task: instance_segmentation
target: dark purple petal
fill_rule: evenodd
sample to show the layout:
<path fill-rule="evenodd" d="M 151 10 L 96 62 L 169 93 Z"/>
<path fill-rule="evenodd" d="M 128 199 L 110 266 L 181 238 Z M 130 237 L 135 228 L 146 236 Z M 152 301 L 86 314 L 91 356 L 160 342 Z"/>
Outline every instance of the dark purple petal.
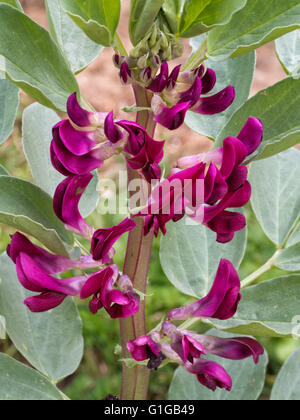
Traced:
<path fill-rule="evenodd" d="M 212 231 L 217 233 L 217 241 L 221 243 L 226 243 L 231 241 L 234 237 L 234 233 L 238 231 L 243 230 L 246 226 L 246 220 L 244 215 L 240 213 L 236 212 L 223 211 L 219 214 L 216 217 L 206 224 Z"/>
<path fill-rule="evenodd" d="M 171 108 L 164 106 L 161 107 L 158 113 L 155 117 L 155 121 L 170 130 L 175 130 L 179 128 L 184 122 L 186 114 L 190 107 L 190 102 L 186 102 L 184 103 L 180 103 Z"/>
<path fill-rule="evenodd" d="M 106 137 L 114 144 L 118 142 L 124 137 L 123 134 L 116 124 L 115 124 L 113 116 L 113 112 L 112 112 L 110 113 L 109 113 L 105 120 L 104 129 Z"/>
<path fill-rule="evenodd" d="M 91 253 L 95 261 L 96 260 L 106 260 L 109 256 L 111 250 L 113 246 L 120 237 L 126 233 L 132 230 L 136 227 L 136 223 L 128 218 L 126 218 L 123 222 L 118 225 L 111 228 L 105 229 L 100 229 L 95 232 L 92 239 L 91 248 Z"/>
<path fill-rule="evenodd" d="M 120 76 L 123 83 L 126 84 L 130 81 L 131 77 L 131 71 L 126 61 L 124 61 L 121 66 L 120 72 Z"/>
<path fill-rule="evenodd" d="M 203 336 L 202 344 L 205 346 L 206 350 L 210 353 L 218 356 L 224 358 L 232 360 L 242 360 L 249 357 L 253 357 L 255 364 L 258 364 L 260 356 L 264 354 L 264 349 L 259 342 L 251 338 L 247 337 L 240 337 L 227 339 L 208 336 Z"/>
<path fill-rule="evenodd" d="M 77 93 L 73 93 L 69 98 L 67 104 L 67 111 L 70 118 L 77 126 L 82 127 L 87 127 L 91 125 L 92 119 L 94 114 L 83 109 L 79 104 L 77 97 Z"/>
<path fill-rule="evenodd" d="M 223 367 L 215 362 L 203 360 L 200 359 L 192 365 L 189 364 L 185 366 L 189 372 L 197 376 L 198 381 L 203 385 L 213 391 L 214 391 L 218 388 L 225 389 L 230 392 L 232 388 L 232 381 L 230 377 Z"/>
<path fill-rule="evenodd" d="M 53 204 L 55 213 L 60 220 L 71 229 L 85 237 L 89 237 L 90 233 L 90 228 L 81 215 L 78 208 L 79 202 L 83 194 L 93 177 L 92 173 L 87 175 L 68 177 L 59 184 L 54 195 Z"/>
<path fill-rule="evenodd" d="M 181 65 L 179 65 L 174 68 L 169 77 L 168 84 L 167 88 L 168 87 L 170 89 L 174 89 L 176 85 L 177 81 L 178 78 L 180 73 L 181 67 Z"/>
<path fill-rule="evenodd" d="M 167 86 L 169 78 L 169 69 L 168 64 L 167 62 L 163 62 L 161 66 L 161 70 L 159 75 L 153 80 L 147 88 L 148 89 L 155 93 L 161 93 Z"/>
<path fill-rule="evenodd" d="M 114 269 L 111 267 L 107 267 L 90 276 L 83 286 L 80 295 L 81 299 L 86 299 L 90 297 L 95 294 L 100 293 L 107 283 L 107 282 L 112 280 L 113 283 L 115 280 L 114 278 L 115 274 Z"/>
<path fill-rule="evenodd" d="M 206 115 L 211 115 L 223 112 L 232 104 L 235 98 L 235 91 L 233 86 L 229 86 L 220 92 L 212 96 L 208 97 L 201 98 L 199 102 L 194 106 L 193 110 L 194 112 Z"/>
<path fill-rule="evenodd" d="M 219 266 L 212 289 L 206 297 L 190 305 L 177 309 L 172 310 L 168 315 L 168 318 L 172 320 L 184 320 L 192 317 L 215 318 L 225 320 L 233 317 L 237 310 L 237 306 L 241 299 L 240 290 L 241 287 L 239 277 L 232 263 L 228 260 L 222 259 Z"/>
<path fill-rule="evenodd" d="M 50 155 L 52 166 L 60 173 L 65 176 L 69 176 L 73 175 L 73 173 L 67 170 L 64 166 L 60 161 L 56 155 L 54 148 L 54 143 L 52 140 L 50 147 Z"/>
<path fill-rule="evenodd" d="M 235 168 L 243 162 L 247 156 L 247 151 L 243 143 L 239 140 L 233 137 L 227 137 L 223 142 L 223 146 L 222 150 L 223 154 L 222 161 L 221 172 L 224 177 L 227 178 L 231 175 Z"/>
<path fill-rule="evenodd" d="M 205 74 L 202 78 L 202 94 L 204 95 L 210 92 L 214 87 L 216 83 L 216 76 L 215 72 L 211 69 L 207 69 L 206 73 Z"/>
<path fill-rule="evenodd" d="M 150 164 L 150 162 L 147 166 L 142 169 L 142 173 L 148 183 L 149 182 L 151 185 L 152 180 L 160 180 L 161 178 L 162 172 L 160 166 L 156 163 Z"/>
<path fill-rule="evenodd" d="M 237 166 L 233 171 L 229 178 L 227 178 L 226 182 L 229 187 L 230 191 L 235 191 L 241 187 L 247 180 L 248 174 L 248 170 L 246 166 Z"/>
<path fill-rule="evenodd" d="M 57 307 L 67 298 L 67 296 L 62 294 L 51 292 L 46 292 L 36 296 L 35 296 L 28 298 L 24 301 L 24 303 L 32 313 L 40 313 L 48 311 Z"/>
<path fill-rule="evenodd" d="M 205 177 L 205 203 L 212 205 L 223 198 L 227 194 L 228 190 L 228 186 L 225 180 L 218 169 L 214 164 L 211 164 L 208 169 L 207 173 Z"/>
<path fill-rule="evenodd" d="M 138 296 L 135 296 L 130 293 L 128 293 L 125 295 L 118 291 L 113 291 L 110 295 L 111 304 L 112 306 L 106 309 L 112 319 L 121 319 L 128 318 L 138 313 L 139 309 L 139 300 Z"/>
<path fill-rule="evenodd" d="M 199 100 L 200 96 L 202 92 L 202 82 L 200 78 L 198 77 L 197 76 L 191 88 L 181 94 L 179 103 L 183 103 L 190 102 L 190 108 L 194 106 Z"/>
<path fill-rule="evenodd" d="M 246 123 L 242 130 L 238 136 L 238 138 L 245 146 L 247 150 L 248 155 L 250 155 L 258 149 L 258 148 L 261 144 L 263 136 L 263 126 L 262 122 L 258 119 L 251 117 L 250 117 Z"/>
<path fill-rule="evenodd" d="M 80 131 L 75 129 L 72 125 L 69 120 L 64 120 L 57 124 L 53 129 L 53 136 L 56 140 L 58 137 L 65 147 L 68 150 L 72 153 L 77 156 L 81 156 L 86 154 L 92 150 L 97 144 L 97 140 L 94 132 L 86 131 Z"/>

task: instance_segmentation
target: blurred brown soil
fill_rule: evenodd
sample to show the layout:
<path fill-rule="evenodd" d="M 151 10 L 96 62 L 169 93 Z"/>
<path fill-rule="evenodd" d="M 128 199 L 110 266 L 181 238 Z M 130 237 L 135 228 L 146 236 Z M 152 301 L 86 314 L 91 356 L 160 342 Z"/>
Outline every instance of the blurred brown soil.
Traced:
<path fill-rule="evenodd" d="M 83 94 L 94 106 L 98 110 L 103 112 L 114 110 L 115 114 L 122 118 L 128 118 L 128 114 L 118 111 L 125 106 L 132 105 L 134 100 L 130 86 L 121 86 L 117 71 L 112 65 L 111 59 L 113 51 L 109 48 L 106 48 L 97 60 L 78 76 L 78 81 Z M 168 138 L 167 147 L 170 159 L 175 161 L 182 154 L 203 152 L 207 150 L 211 147 L 211 142 L 204 137 L 198 135 L 187 127 L 185 126 L 174 132 L 172 132 L 161 129 L 158 131 L 157 138 L 164 139 Z M 273 42 L 258 49 L 257 54 L 257 64 L 254 83 L 252 88 L 251 95 L 285 78 L 286 76 L 276 57 Z M 47 20 L 43 0 L 21 0 L 22 5 L 29 16 L 44 27 L 47 27 Z M 130 41 L 128 35 L 129 0 L 123 0 L 122 5 L 122 16 L 120 25 L 118 31 L 126 47 L 130 48 Z M 186 41 L 186 46 L 185 59 L 190 53 L 190 48 Z"/>

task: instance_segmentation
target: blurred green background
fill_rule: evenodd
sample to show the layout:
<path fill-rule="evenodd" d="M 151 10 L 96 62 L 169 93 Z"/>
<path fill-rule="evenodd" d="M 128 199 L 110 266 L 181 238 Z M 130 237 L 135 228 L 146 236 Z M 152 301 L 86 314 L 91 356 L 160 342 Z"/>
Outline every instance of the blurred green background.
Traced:
<path fill-rule="evenodd" d="M 121 380 L 121 364 L 118 360 L 120 356 L 115 354 L 115 348 L 119 343 L 119 327 L 117 321 L 112 321 L 102 312 L 96 316 L 91 315 L 86 302 L 78 302 L 80 312 L 83 322 L 83 329 L 85 341 L 85 351 L 82 363 L 78 371 L 59 385 L 72 400 L 100 400 L 110 393 L 118 396 Z M 147 318 L 149 331 L 160 322 L 167 310 L 187 303 L 189 298 L 177 291 L 169 282 L 162 271 L 159 260 L 159 237 L 155 242 L 149 277 L 149 288 L 147 298 Z M 274 254 L 275 247 L 266 237 L 257 222 L 250 206 L 247 206 L 246 211 L 249 229 L 249 239 L 247 253 L 240 270 L 240 277 L 243 279 L 261 266 Z M 11 137 L 0 149 L 0 163 L 14 176 L 31 181 L 31 175 L 23 153 L 21 135 L 21 118 L 23 110 L 29 104 L 23 96 L 14 131 Z M 269 353 L 270 360 L 265 388 L 261 398 L 268 399 L 273 384 L 281 366 L 288 356 L 300 345 L 300 341 L 289 339 L 268 339 L 260 340 Z M 175 367 L 170 365 L 152 374 L 150 393 L 150 399 L 166 399 L 169 386 Z M 91 218 L 90 223 L 98 227 L 107 227 L 122 220 L 115 216 L 99 216 L 96 212 Z M 14 233 L 11 229 L 0 225 L 0 251 L 4 252 L 9 241 L 9 234 Z M 0 350 L 24 362 L 10 341 L 0 343 Z M 122 265 L 126 244 L 126 236 L 117 243 L 116 249 L 117 253 L 116 263 Z M 264 275 L 265 279 L 280 275 L 285 272 L 275 269 Z"/>

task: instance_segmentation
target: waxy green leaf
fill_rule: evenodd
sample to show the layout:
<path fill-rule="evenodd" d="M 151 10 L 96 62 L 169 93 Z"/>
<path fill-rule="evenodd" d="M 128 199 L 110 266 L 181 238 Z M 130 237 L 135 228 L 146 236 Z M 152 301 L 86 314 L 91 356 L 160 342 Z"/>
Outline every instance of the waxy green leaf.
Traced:
<path fill-rule="evenodd" d="M 230 21 L 233 15 L 245 6 L 247 0 L 187 0 L 185 3 L 180 23 L 180 36 L 187 38 L 191 38 L 206 32 L 219 25 L 224 25 Z"/>
<path fill-rule="evenodd" d="M 13 401 L 19 400 L 22 401 L 43 401 L 48 400 L 52 401 L 64 399 L 59 390 L 43 376 L 34 370 L 20 363 L 6 355 L 2 353 L 0 355 L 0 399 L 4 401 L 14 400 Z"/>
<path fill-rule="evenodd" d="M 290 271 L 300 271 L 300 242 L 290 247 L 283 250 L 276 259 L 274 263 L 275 266 L 283 270 Z"/>
<path fill-rule="evenodd" d="M 216 242 L 216 234 L 203 225 L 198 224 L 185 217 L 182 221 L 168 225 L 167 235 L 161 239 L 160 258 L 161 264 L 164 271 L 170 282 L 180 291 L 188 295 L 201 298 L 207 294 L 211 287 L 220 262 L 222 258 L 229 259 L 235 266 L 238 269 L 243 259 L 246 247 L 247 237 L 247 231 L 246 229 L 236 234 L 235 238 L 231 243 L 224 245 Z"/>
<path fill-rule="evenodd" d="M 0 222 L 12 227 L 26 234 L 31 235 L 40 241 L 49 249 L 55 253 L 62 255 L 68 255 L 68 245 L 73 245 L 73 236 L 63 225 L 56 216 L 53 210 L 53 203 L 51 197 L 38 187 L 28 182 L 16 178 L 5 176 L 0 176 Z"/>
<path fill-rule="evenodd" d="M 179 29 L 180 16 L 182 8 L 183 0 L 165 0 L 163 4 L 162 8 L 164 15 L 173 34 L 177 34 L 177 33 Z"/>
<path fill-rule="evenodd" d="M 23 303 L 25 299 L 33 295 L 33 294 L 24 289 L 17 277 L 15 264 L 11 261 L 7 255 L 1 255 L 0 260 L 0 314 L 5 317 L 7 333 L 20 353 L 28 360 L 30 364 L 53 381 L 57 382 L 70 375 L 78 368 L 83 354 L 83 349 L 82 326 L 80 317 L 73 299 L 69 298 L 59 307 L 45 313 L 32 313 Z"/>
<path fill-rule="evenodd" d="M 296 30 L 276 40 L 276 49 L 279 60 L 287 74 L 291 74 L 295 77 L 296 76 L 300 76 L 300 30 Z"/>
<path fill-rule="evenodd" d="M 271 396 L 271 400 L 284 401 L 291 401 L 293 400 L 300 401 L 300 378 L 299 374 L 300 358 L 300 347 L 289 357 L 281 369 L 274 385 Z"/>
<path fill-rule="evenodd" d="M 213 59 L 218 60 L 222 60 L 244 54 L 255 49 L 300 27 L 300 7 L 299 0 L 287 0 L 283 1 L 273 0 L 247 0 L 247 5 L 234 15 L 230 22 L 225 25 L 215 28 L 209 32 L 208 39 L 208 56 Z"/>
<path fill-rule="evenodd" d="M 70 64 L 73 72 L 78 73 L 83 70 L 93 61 L 97 58 L 103 49 L 102 47 L 91 40 L 72 20 L 63 9 L 60 0 L 46 0 L 46 8 L 51 34 L 61 49 L 65 57 Z"/>
<path fill-rule="evenodd" d="M 10 5 L 22 11 L 23 10 L 19 0 L 0 0 L 0 3 L 5 3 Z"/>
<path fill-rule="evenodd" d="M 214 392 L 203 386 L 198 382 L 196 376 L 192 375 L 181 367 L 177 369 L 174 375 L 169 392 L 169 400 L 181 400 L 214 401 L 219 400 L 236 401 L 257 400 L 261 394 L 265 381 L 266 370 L 268 362 L 268 357 L 266 353 L 260 358 L 259 364 L 255 365 L 252 357 L 239 361 L 234 361 L 218 357 L 208 354 L 207 359 L 222 365 L 231 377 L 233 382 L 231 393 L 225 390 L 218 389 Z M 235 336 L 227 333 L 221 333 L 215 330 L 207 331 L 207 335 L 216 336 L 224 338 L 230 338 Z"/>
<path fill-rule="evenodd" d="M 6 4 L 0 3 L 0 25 L 1 29 L 0 46 L 0 55 L 4 56 L 6 60 L 1 60 L 0 65 L 0 71 L 4 72 L 9 79 L 26 92 L 26 93 L 37 101 L 48 107 L 64 111 L 66 108 L 66 103 L 69 95 L 79 90 L 76 80 L 68 64 L 65 60 L 59 48 L 50 36 L 48 32 L 20 11 Z"/>
<path fill-rule="evenodd" d="M 133 45 L 137 45 L 145 36 L 152 26 L 165 0 L 151 0 L 151 2 L 143 0 L 131 0 L 129 29 L 130 37 Z"/>
<path fill-rule="evenodd" d="M 16 117 L 19 104 L 19 89 L 10 82 L 10 81 L 0 78 L 0 144 L 7 140 L 13 130 L 14 124 Z"/>
<path fill-rule="evenodd" d="M 0 166 L 0 176 L 9 176 L 9 174 L 7 170 L 1 165 Z"/>
<path fill-rule="evenodd" d="M 113 43 L 115 34 L 120 18 L 121 4 L 120 0 L 60 0 L 61 4 L 63 8 L 77 25 L 82 29 L 91 40 L 98 44 L 105 46 L 109 46 Z"/>
<path fill-rule="evenodd" d="M 220 330 L 231 332 L 237 334 L 248 334 L 258 337 L 262 336 L 279 337 L 291 337 L 300 338 L 300 329 L 297 328 L 300 303 L 300 274 L 290 274 L 290 275 L 277 278 L 264 282 L 258 285 L 246 288 L 242 293 L 242 300 L 239 306 L 237 314 L 231 319 L 227 321 L 211 320 L 204 320 L 207 324 Z"/>
<path fill-rule="evenodd" d="M 300 184 L 300 152 L 294 148 L 266 160 L 251 163 L 249 179 L 252 186 L 252 192 L 251 203 L 256 216 L 265 233 L 277 246 L 282 247 L 298 221 L 300 214 L 300 198 L 299 194 Z"/>
<path fill-rule="evenodd" d="M 237 110 L 228 123 L 219 135 L 216 147 L 221 146 L 223 139 L 229 136 L 237 136 L 249 117 L 256 117 L 262 121 L 264 128 L 264 134 L 262 144 L 257 151 L 250 157 L 249 161 L 256 159 L 264 159 L 277 154 L 292 147 L 300 142 L 300 119 L 297 110 L 300 110 L 300 79 L 296 80 L 290 77 L 260 92 L 249 100 Z"/>
<path fill-rule="evenodd" d="M 206 60 L 206 65 L 211 68 L 216 72 L 217 80 L 216 86 L 209 95 L 215 94 L 223 89 L 227 86 L 232 85 L 235 87 L 236 95 L 234 102 L 227 110 L 219 114 L 210 116 L 208 115 L 203 115 L 192 112 L 188 112 L 185 122 L 190 128 L 200 134 L 215 140 L 226 125 L 232 116 L 247 100 L 249 96 L 254 74 L 256 60 L 255 53 L 253 52 L 237 58 L 215 63 L 210 60 Z M 191 40 L 191 44 L 193 48 L 194 52 L 200 47 L 205 37 L 201 36 Z"/>

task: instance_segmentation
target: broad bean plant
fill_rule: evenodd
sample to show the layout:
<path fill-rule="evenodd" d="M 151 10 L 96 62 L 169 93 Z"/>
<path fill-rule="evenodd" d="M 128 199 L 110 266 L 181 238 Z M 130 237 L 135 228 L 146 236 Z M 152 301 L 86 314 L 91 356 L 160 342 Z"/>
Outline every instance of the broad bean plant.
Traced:
<path fill-rule="evenodd" d="M 115 343 L 124 370 L 119 395 L 106 397 L 124 400 L 144 400 L 148 398 L 150 373 L 172 363 L 178 366 L 170 387 L 169 398 L 174 400 L 259 399 L 264 383 L 268 357 L 260 342 L 262 337 L 299 337 L 300 303 L 300 153 L 295 147 L 300 141 L 300 3 L 295 0 L 131 0 L 129 26 L 132 47 L 128 52 L 118 32 L 122 4 L 120 0 L 45 0 L 49 32 L 27 17 L 18 0 L 8 0 L 0 2 L 0 141 L 4 143 L 10 135 L 16 118 L 20 88 L 35 101 L 23 113 L 23 145 L 34 183 L 10 176 L 5 168 L 0 167 L 0 222 L 14 229 L 7 252 L 0 257 L 0 293 L 1 335 L 4 330 L 28 364 L 22 364 L 4 353 L 0 354 L 0 399 L 68 399 L 56 385 L 78 370 L 83 354 L 82 323 L 75 303 L 87 299 L 90 312 L 107 323 L 120 322 L 120 341 Z M 81 93 L 75 76 L 97 58 L 105 46 L 111 53 L 111 71 L 120 75 L 120 91 L 125 84 L 131 86 L 134 100 L 125 108 L 129 119 L 118 119 L 119 109 L 108 113 L 94 109 Z M 163 319 L 152 330 L 147 326 L 146 311 L 149 270 L 154 237 L 161 237 L 160 261 L 171 288 L 175 287 L 186 296 L 186 305 L 174 309 L 165 300 Z M 275 244 L 275 253 L 265 265 L 245 279 L 240 278 L 239 269 L 247 247 L 247 223 L 243 208 L 250 200 L 257 219 L 267 237 Z M 186 152 L 170 169 L 165 166 L 166 142 L 155 130 L 162 125 L 165 132 L 179 129 L 185 123 L 199 134 L 212 140 L 211 151 L 190 156 Z M 249 98 L 255 67 L 255 49 L 276 39 L 277 55 L 287 75 L 285 79 Z M 300 399 L 299 384 L 300 351 L 296 351 L 286 362 L 275 383 L 271 399 Z M 123 209 L 116 209 L 116 196 L 105 195 L 100 186 L 105 175 L 103 167 L 110 167 L 110 174 L 117 175 L 121 165 L 115 165 L 116 155 L 127 170 L 119 177 L 128 184 Z M 98 204 L 99 192 L 108 202 L 107 211 L 122 216 L 122 223 L 108 228 L 88 223 Z M 116 265 L 116 242 L 124 235 L 129 235 L 124 266 Z M 284 270 L 286 275 L 266 281 L 261 277 L 274 266 Z M 183 39 L 189 39 L 193 52 L 187 60 L 182 59 L 188 44 Z"/>

